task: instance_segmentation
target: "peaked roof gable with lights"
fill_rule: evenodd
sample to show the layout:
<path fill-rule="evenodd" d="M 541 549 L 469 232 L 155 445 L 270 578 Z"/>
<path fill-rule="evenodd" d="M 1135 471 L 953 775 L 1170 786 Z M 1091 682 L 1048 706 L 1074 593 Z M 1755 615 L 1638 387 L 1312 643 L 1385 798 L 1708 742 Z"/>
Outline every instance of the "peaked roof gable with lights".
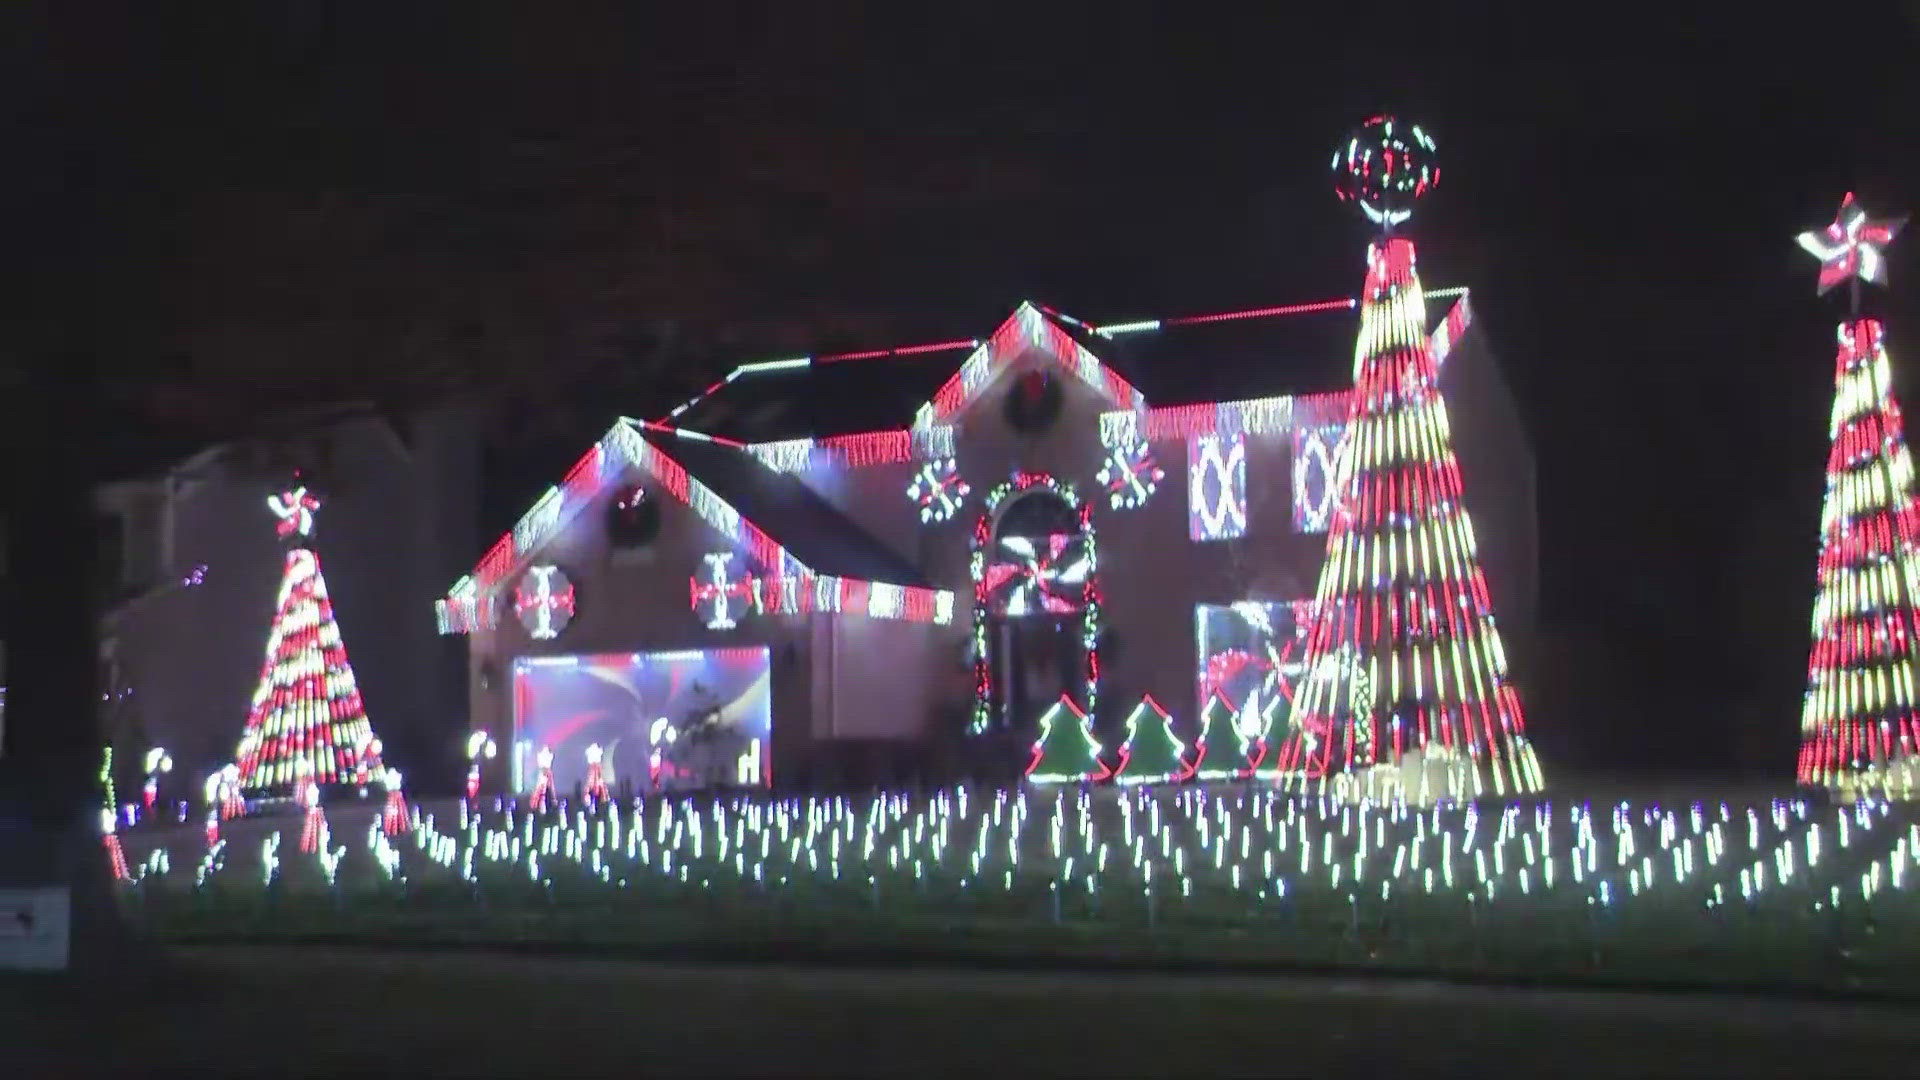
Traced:
<path fill-rule="evenodd" d="M 623 417 L 578 460 L 559 485 L 549 489 L 508 533 L 491 547 L 471 574 L 461 578 L 435 606 L 441 633 L 465 633 L 494 624 L 498 591 L 547 543 L 635 469 L 747 553 L 765 574 L 755 585 L 766 589 L 775 610 L 794 613 L 812 610 L 863 610 L 871 616 L 943 623 L 950 621 L 954 595 L 911 581 L 884 581 L 819 571 L 742 513 L 735 505 L 644 434 L 647 424 Z"/>
<path fill-rule="evenodd" d="M 1097 357 L 1058 323 L 1029 302 L 1023 302 L 914 415 L 913 430 L 926 430 L 952 422 L 1029 348 L 1039 349 L 1072 376 L 1094 389 L 1122 410 L 1143 411 L 1147 403 L 1140 391 Z"/>
<path fill-rule="evenodd" d="M 472 573 L 459 579 L 435 605 L 442 633 L 465 633 L 492 624 L 496 596 L 535 552 L 635 467 L 752 557 L 774 582 L 805 586 L 819 597 L 837 593 L 831 609 L 845 611 L 848 593 L 871 615 L 948 622 L 954 594 L 924 587 L 922 575 L 829 506 L 807 506 L 804 525 L 786 510 L 802 495 L 773 489 L 722 464 L 730 451 L 776 474 L 897 463 L 952 454 L 954 421 L 1026 352 L 1035 349 L 1115 406 L 1099 418 L 1104 442 L 1131 435 L 1158 441 L 1212 431 L 1276 432 L 1296 423 L 1338 423 L 1346 409 L 1348 391 L 1153 407 L 1137 387 L 1093 352 L 1071 329 L 1103 339 L 1187 324 L 1285 315 L 1355 306 L 1351 300 L 1258 309 L 1248 312 L 1097 326 L 1023 302 L 987 339 L 743 365 L 667 415 L 677 419 L 743 377 L 796 371 L 844 360 L 874 360 L 972 346 L 971 353 L 918 409 L 909 428 L 746 443 L 663 422 L 622 418 L 482 556 Z M 1441 363 L 1471 324 L 1466 290 L 1440 290 L 1460 297 L 1432 333 L 1434 362 Z M 819 553 L 842 540 L 866 575 L 825 571 L 850 567 Z M 770 513 L 757 522 L 735 505 L 746 493 Z M 776 536 L 790 530 L 814 559 L 806 562 Z M 732 501 L 716 488 L 734 491 Z"/>

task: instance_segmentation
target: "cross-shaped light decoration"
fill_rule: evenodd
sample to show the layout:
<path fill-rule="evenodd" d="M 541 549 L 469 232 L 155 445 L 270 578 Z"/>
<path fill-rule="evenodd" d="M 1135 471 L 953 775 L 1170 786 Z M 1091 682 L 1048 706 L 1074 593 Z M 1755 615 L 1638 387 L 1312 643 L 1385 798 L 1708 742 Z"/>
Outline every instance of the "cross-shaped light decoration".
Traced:
<path fill-rule="evenodd" d="M 753 605 L 753 611 L 759 611 L 759 591 L 751 574 L 744 574 L 737 579 L 729 577 L 729 566 L 732 556 L 731 552 L 705 554 L 706 580 L 696 576 L 689 580 L 692 607 L 698 612 L 703 603 L 711 605 L 706 614 L 706 628 L 717 630 L 731 629 L 737 625 L 734 615 L 733 602 L 736 597 Z"/>
<path fill-rule="evenodd" d="M 276 527 L 277 535 L 282 538 L 298 535 L 302 537 L 310 535 L 313 524 L 313 516 L 321 504 L 319 499 L 310 493 L 304 485 L 298 485 L 290 490 L 269 496 L 267 500 L 270 510 L 280 519 Z"/>
<path fill-rule="evenodd" d="M 906 494 L 919 506 L 921 523 L 938 523 L 948 520 L 955 514 L 970 492 L 970 487 L 958 472 L 955 458 L 947 457 L 924 463 L 907 488 Z"/>
<path fill-rule="evenodd" d="M 1796 239 L 1799 246 L 1822 261 L 1817 291 L 1822 296 L 1841 282 L 1856 279 L 1884 285 L 1886 277 L 1883 249 L 1906 223 L 1906 217 L 1872 219 L 1851 192 L 1845 195 L 1833 222 L 1824 229 L 1801 232 Z"/>
<path fill-rule="evenodd" d="M 534 639 L 547 640 L 555 638 L 568 624 L 575 613 L 575 589 L 567 576 L 554 565 L 538 565 L 530 568 L 515 591 L 514 608 L 523 625 Z"/>
<path fill-rule="evenodd" d="M 1165 474 L 1154 458 L 1150 446 L 1145 440 L 1134 438 L 1113 446 L 1096 478 L 1107 488 L 1112 509 L 1130 509 L 1142 506 L 1155 491 Z"/>

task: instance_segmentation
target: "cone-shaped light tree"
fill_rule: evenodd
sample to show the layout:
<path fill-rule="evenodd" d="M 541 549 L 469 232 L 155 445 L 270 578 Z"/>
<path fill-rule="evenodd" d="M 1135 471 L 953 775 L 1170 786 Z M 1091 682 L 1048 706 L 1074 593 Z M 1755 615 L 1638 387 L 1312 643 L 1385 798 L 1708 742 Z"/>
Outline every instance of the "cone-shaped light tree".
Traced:
<path fill-rule="evenodd" d="M 1369 248 L 1348 420 L 1336 460 L 1337 502 L 1306 640 L 1304 675 L 1293 696 L 1286 732 L 1258 770 L 1288 787 L 1349 797 L 1466 798 L 1536 791 L 1544 784 L 1513 688 L 1463 494 L 1463 483 L 1425 329 L 1426 309 L 1412 241 L 1392 233 L 1439 179 L 1432 141 L 1420 128 L 1382 115 L 1366 122 L 1333 158 L 1337 192 L 1383 231 Z"/>
<path fill-rule="evenodd" d="M 1107 779 L 1112 771 L 1101 759 L 1103 747 L 1092 734 L 1090 719 L 1064 694 L 1041 718 L 1039 735 L 1033 745 L 1026 778 L 1033 783 L 1062 783 L 1095 782 Z"/>
<path fill-rule="evenodd" d="M 1848 281 L 1851 303 L 1849 318 L 1839 326 L 1825 499 L 1823 508 L 1807 691 L 1802 714 L 1798 780 L 1803 784 L 1831 789 L 1849 798 L 1870 793 L 1909 798 L 1920 775 L 1920 724 L 1915 695 L 1916 596 L 1920 591 L 1920 509 L 1915 502 L 1912 458 L 1904 442 L 1901 414 L 1891 392 L 1889 363 L 1880 322 L 1859 316 L 1860 281 L 1884 282 L 1883 249 L 1905 221 L 1871 219 L 1848 194 L 1832 226 L 1798 236 L 1800 245 L 1821 259 L 1820 294 Z"/>
<path fill-rule="evenodd" d="M 1125 785 L 1181 782 L 1193 776 L 1194 766 L 1188 759 L 1188 747 L 1172 730 L 1172 718 L 1150 694 L 1134 707 L 1125 724 L 1127 736 L 1119 751 L 1120 765 L 1114 770 L 1116 782 Z"/>
<path fill-rule="evenodd" d="M 350 785 L 365 786 L 384 777 L 378 742 L 373 735 L 341 638 L 317 555 L 310 545 L 313 517 L 321 502 L 302 485 L 267 499 L 279 521 L 277 531 L 287 548 L 276 613 L 270 627 L 261 674 L 235 758 L 240 789 L 251 795 L 294 796 L 305 781 L 319 787 Z"/>
<path fill-rule="evenodd" d="M 1250 755 L 1251 740 L 1240 730 L 1244 710 L 1251 707 L 1258 716 L 1258 686 L 1250 694 L 1242 711 L 1236 711 L 1217 690 L 1209 699 L 1203 709 L 1200 736 L 1196 739 L 1194 766 L 1197 777 L 1202 780 L 1239 779 L 1253 770 Z"/>

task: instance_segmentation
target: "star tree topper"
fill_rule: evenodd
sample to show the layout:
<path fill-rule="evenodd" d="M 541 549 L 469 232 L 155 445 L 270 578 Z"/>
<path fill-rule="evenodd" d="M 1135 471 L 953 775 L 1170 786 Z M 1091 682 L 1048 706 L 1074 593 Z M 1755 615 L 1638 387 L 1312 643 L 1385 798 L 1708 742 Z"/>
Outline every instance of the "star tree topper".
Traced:
<path fill-rule="evenodd" d="M 1904 226 L 1907 217 L 1872 219 L 1849 191 L 1844 197 L 1834 221 L 1823 230 L 1801 232 L 1796 239 L 1799 246 L 1822 261 L 1817 293 L 1823 295 L 1842 282 L 1853 278 L 1884 285 L 1886 273 L 1883 249 Z"/>
<path fill-rule="evenodd" d="M 314 512 L 320 507 L 320 500 L 309 492 L 305 485 L 298 485 L 288 491 L 269 496 L 267 502 L 271 511 L 280 519 L 276 527 L 277 534 L 283 538 L 294 536 L 305 537 L 311 534 Z"/>

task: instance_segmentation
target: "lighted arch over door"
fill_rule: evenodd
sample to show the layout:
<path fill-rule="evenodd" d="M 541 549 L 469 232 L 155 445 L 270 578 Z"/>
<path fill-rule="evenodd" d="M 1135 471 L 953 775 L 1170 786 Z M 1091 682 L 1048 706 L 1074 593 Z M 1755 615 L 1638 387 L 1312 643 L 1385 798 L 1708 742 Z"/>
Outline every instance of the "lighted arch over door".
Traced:
<path fill-rule="evenodd" d="M 975 709 L 971 730 L 976 734 L 1026 721 L 1019 711 L 1022 698 L 1036 695 L 1019 693 L 1023 677 L 1009 677 L 1020 655 L 1016 639 L 1040 633 L 1021 625 L 1031 618 L 1034 625 L 1058 627 L 1058 619 L 1071 619 L 1079 634 L 1077 645 L 1084 658 L 1078 679 L 1086 713 L 1092 715 L 1097 701 L 1100 595 L 1091 508 L 1069 486 L 1043 473 L 1019 473 L 990 492 L 974 530 L 971 569 L 975 587 L 974 622 Z M 1060 696 L 1057 688 L 1050 696 L 1042 691 L 1036 699 L 1048 705 Z"/>

